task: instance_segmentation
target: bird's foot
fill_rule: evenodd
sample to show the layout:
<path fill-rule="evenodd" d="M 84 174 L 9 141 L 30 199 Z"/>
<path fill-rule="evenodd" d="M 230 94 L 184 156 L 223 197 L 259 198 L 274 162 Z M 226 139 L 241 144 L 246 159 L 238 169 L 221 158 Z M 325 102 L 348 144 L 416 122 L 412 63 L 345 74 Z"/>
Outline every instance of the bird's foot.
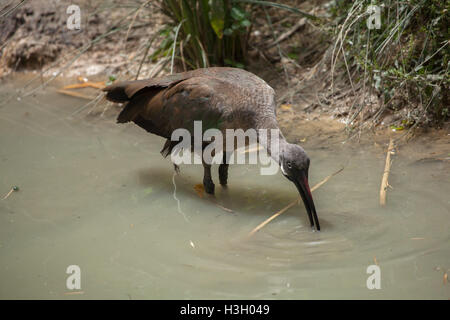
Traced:
<path fill-rule="evenodd" d="M 212 194 L 214 194 L 215 186 L 213 182 L 211 181 L 213 180 L 204 180 L 203 182 L 204 188 L 206 192 L 206 193 L 214 195 Z"/>

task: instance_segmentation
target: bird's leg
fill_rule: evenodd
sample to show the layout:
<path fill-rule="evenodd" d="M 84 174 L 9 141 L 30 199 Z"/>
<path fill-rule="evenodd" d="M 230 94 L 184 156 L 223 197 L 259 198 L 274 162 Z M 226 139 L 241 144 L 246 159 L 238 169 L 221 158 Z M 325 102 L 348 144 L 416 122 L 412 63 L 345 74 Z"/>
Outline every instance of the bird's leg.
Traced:
<path fill-rule="evenodd" d="M 221 164 L 219 167 L 219 177 L 220 183 L 222 186 L 226 186 L 227 185 L 228 173 L 228 164 Z"/>
<path fill-rule="evenodd" d="M 223 157 L 223 162 L 219 167 L 219 177 L 220 183 L 222 186 L 226 186 L 227 184 L 228 174 L 228 170 L 229 164 L 228 164 L 231 154 L 232 153 L 224 152 Z"/>
<path fill-rule="evenodd" d="M 207 164 L 208 163 L 203 162 L 204 170 L 204 174 L 203 183 L 205 191 L 209 194 L 214 194 L 215 185 L 214 184 L 212 180 L 211 173 L 211 165 Z"/>

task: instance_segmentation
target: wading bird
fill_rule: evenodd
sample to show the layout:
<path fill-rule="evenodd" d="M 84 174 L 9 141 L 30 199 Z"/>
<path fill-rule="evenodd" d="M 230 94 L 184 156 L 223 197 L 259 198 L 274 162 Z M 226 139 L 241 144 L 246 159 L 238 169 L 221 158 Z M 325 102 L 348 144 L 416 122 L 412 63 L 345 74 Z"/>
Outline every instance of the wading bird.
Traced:
<path fill-rule="evenodd" d="M 169 155 L 177 143 L 171 140 L 172 131 L 182 127 L 193 133 L 194 121 L 202 121 L 203 129 L 214 128 L 224 131 L 228 129 L 241 129 L 245 131 L 249 129 L 278 129 L 276 114 L 275 92 L 266 82 L 250 72 L 238 68 L 215 67 L 201 69 L 144 80 L 129 81 L 117 83 L 102 89 L 107 92 L 106 98 L 111 101 L 121 103 L 127 103 L 117 118 L 117 123 L 133 122 L 147 131 L 167 139 L 161 153 L 165 156 Z M 295 184 L 306 208 L 311 226 L 321 230 L 308 182 L 308 172 L 310 161 L 303 148 L 295 144 L 288 143 L 280 132 L 278 152 L 272 152 L 271 145 L 268 141 L 258 141 L 281 168 L 283 175 Z M 204 170 L 203 184 L 207 193 L 214 194 L 214 185 L 211 175 L 211 165 L 203 162 Z M 223 161 L 219 168 L 219 179 L 221 185 L 226 186 L 228 175 L 228 163 L 225 151 Z"/>

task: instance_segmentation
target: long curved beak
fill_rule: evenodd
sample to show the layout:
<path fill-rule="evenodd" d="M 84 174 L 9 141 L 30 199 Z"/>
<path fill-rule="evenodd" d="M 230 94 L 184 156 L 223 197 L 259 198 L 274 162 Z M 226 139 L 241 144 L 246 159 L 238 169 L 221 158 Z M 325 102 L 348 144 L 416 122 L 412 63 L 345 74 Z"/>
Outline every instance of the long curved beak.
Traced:
<path fill-rule="evenodd" d="M 309 222 L 310 220 L 311 228 L 315 226 L 316 230 L 320 231 L 320 226 L 314 203 L 311 192 L 309 186 L 307 174 L 303 169 L 296 177 L 292 180 L 296 186 L 301 196 L 308 214 Z"/>

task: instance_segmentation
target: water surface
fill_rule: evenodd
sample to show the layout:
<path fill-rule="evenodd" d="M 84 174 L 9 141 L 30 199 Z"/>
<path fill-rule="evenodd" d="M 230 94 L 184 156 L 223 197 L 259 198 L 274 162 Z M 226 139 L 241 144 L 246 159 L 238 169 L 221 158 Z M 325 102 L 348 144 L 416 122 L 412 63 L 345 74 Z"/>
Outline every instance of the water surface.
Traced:
<path fill-rule="evenodd" d="M 230 168 L 228 190 L 220 187 L 215 167 L 216 198 L 199 197 L 194 186 L 202 181 L 202 165 L 182 166 L 180 175 L 175 176 L 171 163 L 158 153 L 165 141 L 133 125 L 117 125 L 113 118 L 72 114 L 86 102 L 79 99 L 63 96 L 51 88 L 34 96 L 12 101 L 0 107 L 0 194 L 2 199 L 14 185 L 21 189 L 0 202 L 0 298 L 87 299 L 94 298 L 117 299 L 242 299 L 399 298 L 450 299 L 450 284 L 444 284 L 443 275 L 450 267 L 449 163 L 444 161 L 416 161 L 401 153 L 395 157 L 390 180 L 393 189 L 388 191 L 388 205 L 381 209 L 378 203 L 379 186 L 384 165 L 384 154 L 371 146 L 351 147 L 344 145 L 327 146 L 315 145 L 305 146 L 312 160 L 310 174 L 311 186 L 344 165 L 345 170 L 313 193 L 322 228 L 321 232 L 311 231 L 303 205 L 295 207 L 276 219 L 250 239 L 246 236 L 254 227 L 298 196 L 295 187 L 279 173 L 275 176 L 261 176 L 256 165 L 235 165 Z M 66 267 L 77 264 L 81 269 L 81 293 L 72 295 L 66 287 Z M 367 267 L 376 263 L 381 269 L 381 290 L 370 290 L 366 287 Z M 11 96 L 18 84 L 10 83 L 0 87 L 1 101 Z"/>

